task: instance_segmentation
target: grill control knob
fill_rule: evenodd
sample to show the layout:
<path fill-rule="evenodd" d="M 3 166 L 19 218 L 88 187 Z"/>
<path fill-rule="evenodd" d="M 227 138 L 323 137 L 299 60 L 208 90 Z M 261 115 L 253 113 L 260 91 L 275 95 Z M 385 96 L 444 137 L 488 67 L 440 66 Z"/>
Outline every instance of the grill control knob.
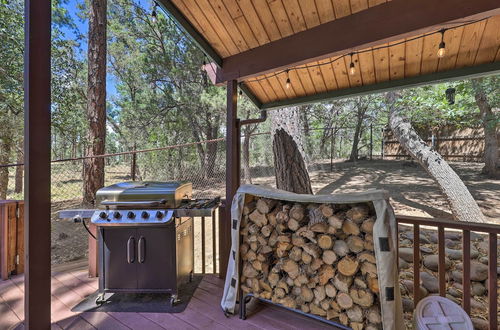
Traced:
<path fill-rule="evenodd" d="M 113 217 L 116 219 L 120 219 L 121 217 L 121 216 L 120 212 L 114 212 Z"/>
<path fill-rule="evenodd" d="M 158 219 L 162 219 L 163 217 L 163 213 L 161 211 L 157 211 L 156 214 L 156 218 Z"/>
<path fill-rule="evenodd" d="M 100 212 L 99 217 L 102 219 L 106 219 L 107 217 L 107 213 L 105 212 Z"/>
<path fill-rule="evenodd" d="M 141 214 L 141 217 L 144 219 L 148 219 L 149 217 L 149 213 L 145 211 L 144 210 Z"/>
<path fill-rule="evenodd" d="M 130 210 L 127 214 L 127 218 L 132 219 L 136 218 L 135 217 L 135 213 L 131 211 Z"/>

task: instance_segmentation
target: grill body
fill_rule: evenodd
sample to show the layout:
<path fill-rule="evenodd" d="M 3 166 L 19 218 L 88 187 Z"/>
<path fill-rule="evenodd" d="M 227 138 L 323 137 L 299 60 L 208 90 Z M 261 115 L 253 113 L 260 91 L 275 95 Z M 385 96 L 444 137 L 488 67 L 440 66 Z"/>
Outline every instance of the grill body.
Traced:
<path fill-rule="evenodd" d="M 157 183 L 148 184 L 123 183 L 104 188 L 96 194 L 101 197 L 100 210 L 96 210 L 90 221 L 98 226 L 99 272 L 99 302 L 104 302 L 104 293 L 170 293 L 174 304 L 177 300 L 178 286 L 193 279 L 194 262 L 193 217 L 175 217 L 173 207 L 177 205 L 183 196 L 190 197 L 191 193 L 190 189 L 191 185 L 170 183 L 162 185 Z M 140 192 L 135 200 L 134 192 Z M 134 209 L 125 208 L 133 205 Z"/>

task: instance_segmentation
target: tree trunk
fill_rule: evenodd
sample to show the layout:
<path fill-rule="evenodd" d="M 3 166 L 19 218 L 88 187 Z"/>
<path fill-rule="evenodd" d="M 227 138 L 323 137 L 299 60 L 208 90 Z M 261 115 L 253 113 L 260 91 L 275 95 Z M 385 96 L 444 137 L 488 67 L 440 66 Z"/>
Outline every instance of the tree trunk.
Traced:
<path fill-rule="evenodd" d="M 9 158 L 11 150 L 11 142 L 9 137 L 0 138 L 0 164 L 9 164 Z M 9 178 L 9 167 L 0 167 L 0 200 L 7 198 L 7 194 Z"/>
<path fill-rule="evenodd" d="M 390 126 L 396 138 L 399 142 L 412 157 L 421 164 L 426 171 L 434 178 L 446 197 L 453 215 L 456 220 L 472 222 L 485 222 L 485 219 L 478 205 L 461 179 L 442 157 L 435 151 L 430 148 L 418 135 L 409 122 L 399 112 L 395 103 L 399 96 L 394 92 L 389 92 L 386 97 L 390 108 Z"/>
<path fill-rule="evenodd" d="M 485 144 L 484 153 L 484 159 L 485 165 L 483 168 L 483 173 L 489 177 L 495 179 L 500 177 L 498 159 L 498 145 L 496 129 L 496 119 L 486 95 L 486 94 L 481 85 L 482 79 L 471 79 L 475 97 L 476 103 L 480 111 L 481 118 L 484 131 L 484 140 Z"/>
<path fill-rule="evenodd" d="M 250 165 L 250 133 L 247 129 L 244 132 L 244 138 L 242 148 L 243 171 L 243 175 L 244 181 L 247 184 L 251 184 L 252 182 L 251 178 Z"/>
<path fill-rule="evenodd" d="M 106 127 L 106 23 L 106 0 L 90 0 L 89 5 L 88 72 L 87 111 L 87 119 L 89 123 L 89 129 L 87 139 L 88 146 L 86 152 L 86 156 L 92 156 L 104 154 L 105 149 Z M 89 158 L 84 161 L 84 178 L 83 182 L 84 194 L 84 203 L 89 204 L 93 204 L 96 191 L 104 185 L 104 158 Z"/>
<path fill-rule="evenodd" d="M 358 158 L 358 146 L 360 138 L 361 127 L 363 122 L 364 112 L 361 114 L 359 114 L 359 108 L 358 110 L 357 121 L 355 130 L 351 152 L 349 159 L 349 161 L 356 161 Z"/>
<path fill-rule="evenodd" d="M 23 187 L 23 180 L 24 166 L 18 165 L 20 166 L 16 166 L 15 177 L 15 193 L 22 193 Z M 19 139 L 18 143 L 17 152 L 17 163 L 19 164 L 24 162 L 23 145 L 23 140 Z"/>
<path fill-rule="evenodd" d="M 272 140 L 275 169 L 276 184 L 277 188 L 297 193 L 308 194 L 312 194 L 312 189 L 307 167 L 305 161 L 299 112 L 298 107 L 294 107 L 275 111 L 272 112 Z"/>

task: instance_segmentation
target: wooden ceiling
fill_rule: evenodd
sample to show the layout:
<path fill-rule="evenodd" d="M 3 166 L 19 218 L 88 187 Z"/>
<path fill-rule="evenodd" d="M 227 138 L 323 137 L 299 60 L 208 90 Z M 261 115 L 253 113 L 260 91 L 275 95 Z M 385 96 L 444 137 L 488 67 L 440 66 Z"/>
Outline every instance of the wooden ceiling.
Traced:
<path fill-rule="evenodd" d="M 349 75 L 350 56 L 342 56 L 345 52 L 339 55 L 290 67 L 289 75 L 292 86 L 288 89 L 284 86 L 288 75 L 283 72 L 283 67 L 255 76 L 239 79 L 259 105 L 274 104 L 288 100 L 299 100 L 311 95 L 326 95 L 330 91 L 344 90 L 452 70 L 489 63 L 500 62 L 500 16 L 494 16 L 463 27 L 450 28 L 463 22 L 456 20 L 453 24 L 443 25 L 449 28 L 445 33 L 446 51 L 445 58 L 438 58 L 437 52 L 441 37 L 439 33 L 430 35 L 411 41 L 414 36 L 379 44 L 360 50 L 352 57 L 356 67 L 356 74 Z M 235 56 L 313 28 L 369 9 L 387 2 L 386 0 L 169 0 L 223 60 Z M 381 46 L 397 44 L 399 45 L 376 50 L 372 50 Z M 350 31 L 338 31 L 343 35 Z"/>

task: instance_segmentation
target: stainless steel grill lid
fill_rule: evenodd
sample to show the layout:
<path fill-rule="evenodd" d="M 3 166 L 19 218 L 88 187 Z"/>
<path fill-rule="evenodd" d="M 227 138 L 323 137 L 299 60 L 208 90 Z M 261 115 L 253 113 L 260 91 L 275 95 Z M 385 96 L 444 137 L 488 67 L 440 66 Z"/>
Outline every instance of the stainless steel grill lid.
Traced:
<path fill-rule="evenodd" d="M 183 199 L 191 199 L 192 195 L 192 184 L 179 182 L 164 182 L 147 181 L 143 182 L 124 182 L 115 184 L 99 189 L 96 194 L 97 205 L 101 208 L 128 208 L 132 207 L 137 208 L 174 208 L 179 206 Z"/>

